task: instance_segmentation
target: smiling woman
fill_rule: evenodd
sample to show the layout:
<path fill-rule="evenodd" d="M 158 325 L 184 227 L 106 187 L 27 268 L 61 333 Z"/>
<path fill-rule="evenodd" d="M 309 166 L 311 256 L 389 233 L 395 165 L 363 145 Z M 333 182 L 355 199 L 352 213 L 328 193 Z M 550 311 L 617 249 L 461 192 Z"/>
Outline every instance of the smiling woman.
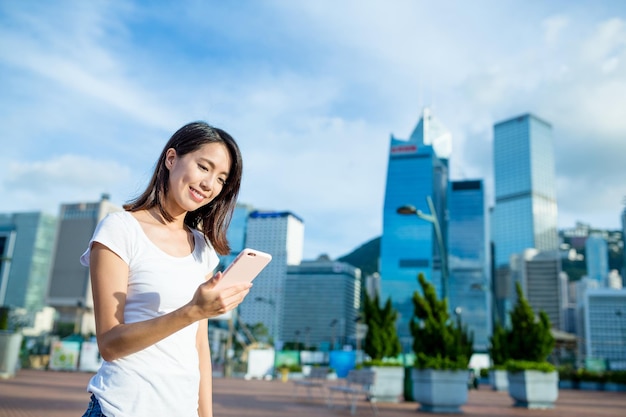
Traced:
<path fill-rule="evenodd" d="M 87 250 L 81 257 L 82 264 L 89 266 L 93 292 L 98 346 L 104 361 L 99 371 L 89 382 L 88 389 L 92 396 L 85 417 L 155 416 L 212 417 L 212 376 L 207 324 L 207 319 L 232 310 L 245 298 L 251 285 L 245 282 L 222 289 L 215 288 L 222 278 L 221 273 L 211 273 L 218 263 L 217 254 L 230 253 L 226 233 L 237 198 L 242 172 L 242 160 L 238 146 L 228 133 L 202 122 L 194 122 L 180 128 L 164 147 L 147 188 L 138 198 L 124 206 L 125 211 L 110 214 L 99 223 Z"/>

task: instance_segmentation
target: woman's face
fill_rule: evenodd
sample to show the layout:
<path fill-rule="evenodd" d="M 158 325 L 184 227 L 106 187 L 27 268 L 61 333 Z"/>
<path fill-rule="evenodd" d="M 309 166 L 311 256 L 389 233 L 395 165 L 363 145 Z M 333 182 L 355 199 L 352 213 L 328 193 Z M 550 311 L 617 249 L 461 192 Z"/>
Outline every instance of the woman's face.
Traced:
<path fill-rule="evenodd" d="M 197 150 L 179 157 L 173 147 L 166 151 L 165 165 L 169 172 L 169 188 L 166 198 L 166 206 L 169 213 L 174 216 L 183 212 L 194 211 L 207 204 L 220 194 L 228 178 L 231 166 L 231 159 L 227 148 L 223 143 L 215 142 L 206 144 Z"/>

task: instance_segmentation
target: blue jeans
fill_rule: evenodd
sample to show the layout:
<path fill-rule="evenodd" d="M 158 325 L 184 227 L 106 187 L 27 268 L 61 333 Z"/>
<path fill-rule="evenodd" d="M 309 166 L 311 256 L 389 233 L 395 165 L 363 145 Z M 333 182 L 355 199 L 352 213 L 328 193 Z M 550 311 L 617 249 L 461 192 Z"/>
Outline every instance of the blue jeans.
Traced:
<path fill-rule="evenodd" d="M 92 393 L 90 402 L 86 411 L 82 417 L 107 417 L 102 413 L 100 405 L 98 401 L 94 395 Z"/>

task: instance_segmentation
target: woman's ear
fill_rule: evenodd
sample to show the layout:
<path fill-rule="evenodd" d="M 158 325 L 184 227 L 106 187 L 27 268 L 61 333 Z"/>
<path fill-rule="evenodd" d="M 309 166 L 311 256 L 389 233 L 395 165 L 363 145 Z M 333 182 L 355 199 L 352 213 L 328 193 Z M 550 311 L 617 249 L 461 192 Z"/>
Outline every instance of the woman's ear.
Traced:
<path fill-rule="evenodd" d="M 165 161 L 165 166 L 168 170 L 172 168 L 175 160 L 177 156 L 176 152 L 174 148 L 170 148 L 166 150 Z"/>

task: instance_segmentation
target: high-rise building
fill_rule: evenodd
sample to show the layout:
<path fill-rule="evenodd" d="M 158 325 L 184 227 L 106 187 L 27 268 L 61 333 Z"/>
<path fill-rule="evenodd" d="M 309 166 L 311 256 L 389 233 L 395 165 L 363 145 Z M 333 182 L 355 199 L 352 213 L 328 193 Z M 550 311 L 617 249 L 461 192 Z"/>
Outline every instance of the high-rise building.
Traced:
<path fill-rule="evenodd" d="M 299 343 L 307 347 L 313 347 L 323 350 L 325 346 L 332 346 L 337 349 L 346 344 L 357 345 L 356 336 L 356 322 L 360 309 L 361 271 L 351 265 L 322 257 L 313 261 L 304 261 L 299 265 L 288 266 L 285 287 L 285 298 L 283 322 L 283 334 L 285 341 Z"/>
<path fill-rule="evenodd" d="M 231 254 L 220 257 L 221 268 L 219 269 L 222 270 L 231 263 L 234 259 L 245 247 L 246 242 L 247 224 L 249 215 L 253 211 L 253 207 L 249 205 L 238 203 L 234 209 L 232 218 L 227 233 L 227 237 L 230 247 Z"/>
<path fill-rule="evenodd" d="M 34 314 L 45 306 L 45 298 L 51 267 L 57 223 L 56 217 L 39 212 L 0 214 L 0 306 L 25 309 L 28 316 L 27 320 L 32 323 L 34 319 Z"/>
<path fill-rule="evenodd" d="M 494 167 L 495 201 L 490 222 L 494 251 L 494 304 L 497 314 L 496 320 L 502 323 L 508 323 L 508 313 L 512 307 L 515 294 L 509 267 L 510 257 L 522 253 L 525 249 L 534 248 L 540 251 L 553 251 L 559 248 L 553 143 L 551 125 L 530 113 L 494 124 Z"/>
<path fill-rule="evenodd" d="M 418 288 L 417 276 L 421 273 L 434 285 L 439 293 L 443 291 L 442 272 L 442 256 L 446 251 L 446 193 L 448 185 L 448 160 L 451 136 L 444 126 L 431 114 L 429 109 L 424 109 L 422 116 L 408 140 L 398 139 L 391 135 L 383 214 L 383 233 L 381 239 L 380 273 L 381 277 L 381 302 L 391 298 L 393 306 L 399 311 L 398 332 L 404 350 L 409 349 L 412 340 L 409 330 L 409 323 L 413 314 L 412 295 Z M 410 205 L 432 217 L 427 221 L 417 216 L 404 216 L 397 213 L 398 207 Z M 433 222 L 436 217 L 441 233 L 437 233 Z M 430 212 L 429 198 L 436 213 Z"/>
<path fill-rule="evenodd" d="M 622 240 L 623 244 L 622 248 L 623 252 L 623 257 L 622 274 L 621 272 L 622 280 L 625 281 L 626 279 L 626 198 L 625 196 L 624 201 L 625 206 L 624 208 L 621 215 L 622 233 Z"/>
<path fill-rule="evenodd" d="M 626 370 L 626 290 L 619 290 L 604 288 L 589 289 L 585 292 L 584 305 L 584 335 L 585 359 L 600 359 L 605 361 L 610 370 Z"/>
<path fill-rule="evenodd" d="M 585 256 L 588 278 L 589 278 L 598 282 L 600 287 L 606 287 L 608 283 L 609 265 L 608 246 L 607 242 L 600 234 L 592 233 L 587 237 L 585 244 Z"/>
<path fill-rule="evenodd" d="M 495 268 L 508 265 L 510 255 L 519 253 L 528 248 L 534 248 L 543 251 L 557 250 L 559 245 L 557 227 L 557 209 L 552 128 L 550 124 L 531 114 L 527 114 L 494 124 L 494 163 L 495 205 L 492 222 L 492 230 L 495 247 Z"/>
<path fill-rule="evenodd" d="M 490 258 L 487 209 L 483 184 L 481 180 L 451 181 L 448 199 L 448 212 L 449 216 L 448 231 L 449 248 L 448 252 L 449 266 L 449 305 L 452 311 L 459 315 L 462 321 L 474 335 L 474 349 L 478 352 L 486 352 L 489 345 L 489 339 L 492 331 Z"/>
<path fill-rule="evenodd" d="M 535 312 L 544 311 L 548 316 L 553 328 L 562 329 L 564 310 L 566 306 L 562 298 L 564 289 L 562 285 L 561 272 L 561 259 L 558 251 L 539 251 L 535 249 L 527 249 L 519 254 L 512 255 L 510 265 L 513 282 L 519 282 L 526 297 Z"/>
<path fill-rule="evenodd" d="M 81 265 L 79 259 L 86 249 L 98 223 L 102 219 L 110 212 L 121 211 L 122 208 L 110 202 L 108 194 L 104 194 L 99 202 L 63 204 L 60 209 L 59 221 L 52 272 L 47 293 L 47 304 L 57 310 L 59 323 L 74 323 L 76 330 L 83 334 L 95 333 L 95 320 L 93 314 L 93 301 L 88 268 Z"/>
<path fill-rule="evenodd" d="M 300 264 L 303 254 L 304 230 L 304 223 L 299 217 L 288 211 L 257 211 L 250 212 L 247 222 L 247 228 L 245 246 L 270 253 L 272 257 L 272 261 L 259 275 L 254 282 L 254 286 L 249 297 L 239 307 L 240 316 L 243 322 L 250 324 L 263 323 L 276 341 L 283 340 L 282 329 L 282 321 L 284 305 L 285 284 L 288 266 Z"/>

